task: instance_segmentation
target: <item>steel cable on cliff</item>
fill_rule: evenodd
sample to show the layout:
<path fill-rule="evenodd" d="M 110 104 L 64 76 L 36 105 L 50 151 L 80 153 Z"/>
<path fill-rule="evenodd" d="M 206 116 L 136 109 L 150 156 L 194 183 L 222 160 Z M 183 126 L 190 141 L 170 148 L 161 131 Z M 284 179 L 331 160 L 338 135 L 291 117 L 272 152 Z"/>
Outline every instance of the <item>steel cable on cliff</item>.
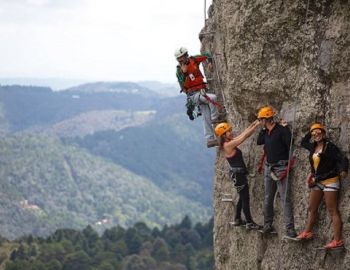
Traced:
<path fill-rule="evenodd" d="M 287 167 L 286 184 L 286 188 L 283 200 L 285 206 L 287 198 L 288 191 L 289 179 L 290 173 L 291 161 L 293 157 L 293 144 L 294 136 L 296 113 L 297 100 L 294 96 L 293 105 L 294 110 L 293 113 L 293 121 L 291 131 L 291 136 L 289 150 L 289 157 Z M 303 38 L 302 48 L 300 56 L 299 63 L 297 71 L 295 80 L 296 84 L 296 89 L 298 89 L 301 70 L 302 64 L 304 59 L 305 45 L 305 39 Z M 310 0 L 307 0 L 306 9 L 303 25 L 303 32 L 304 36 L 306 31 L 307 16 L 308 16 Z M 280 269 L 281 259 L 281 254 L 279 254 L 278 261 L 277 269 Z M 281 247 L 279 250 L 280 253 L 283 252 Z"/>

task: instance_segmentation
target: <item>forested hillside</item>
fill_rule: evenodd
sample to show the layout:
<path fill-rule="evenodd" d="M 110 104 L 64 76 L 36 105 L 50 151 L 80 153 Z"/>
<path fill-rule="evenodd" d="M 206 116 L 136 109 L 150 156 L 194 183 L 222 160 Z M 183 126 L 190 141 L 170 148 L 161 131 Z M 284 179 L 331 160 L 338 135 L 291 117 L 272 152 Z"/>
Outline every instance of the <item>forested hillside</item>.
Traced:
<path fill-rule="evenodd" d="M 186 123 L 187 119 L 183 119 L 182 114 L 175 114 L 156 121 L 152 121 L 146 125 L 124 129 L 118 132 L 114 131 L 110 131 L 98 132 L 94 134 L 68 141 L 77 143 L 81 146 L 90 150 L 93 154 L 105 157 L 123 166 L 129 170 L 150 179 L 157 185 L 165 190 L 180 194 L 190 199 L 198 202 L 209 207 L 211 206 L 211 180 L 213 176 L 213 171 L 210 166 L 213 162 L 213 153 L 203 151 L 203 144 L 197 143 L 202 141 L 203 134 L 200 130 L 197 133 Z M 196 125 L 201 124 L 197 120 Z"/>
<path fill-rule="evenodd" d="M 24 234 L 45 235 L 58 228 L 82 228 L 89 224 L 93 225 L 97 231 L 114 225 L 131 226 L 136 222 L 141 221 L 151 226 L 177 222 L 187 214 L 196 222 L 207 220 L 212 213 L 211 200 L 214 152 L 205 148 L 202 132 L 201 120 L 189 121 L 185 112 L 185 96 L 164 98 L 150 90 L 134 83 L 95 83 L 78 86 L 65 91 L 55 92 L 48 88 L 16 86 L 0 86 L 0 150 L 0 180 L 2 196 L 0 198 L 0 213 L 4 218 L 0 220 L 0 233 L 11 239 Z"/>
<path fill-rule="evenodd" d="M 41 87 L 13 86 L 0 86 L 0 100 L 3 109 L 6 114 L 6 118 L 9 124 L 9 132 L 20 131 L 30 128 L 43 126 L 45 127 L 88 111 L 97 110 L 110 110 L 114 109 L 134 111 L 147 110 L 153 106 L 155 102 L 159 100 L 154 92 L 145 88 L 132 83 L 109 83 L 109 88 L 103 83 L 100 89 L 99 84 L 87 85 L 84 87 L 77 87 L 68 91 L 63 91 L 55 92 L 48 88 Z M 92 91 L 94 86 L 97 91 Z"/>
<path fill-rule="evenodd" d="M 210 210 L 180 195 L 163 191 L 149 180 L 136 175 L 122 167 L 105 159 L 94 156 L 77 147 L 64 145 L 57 139 L 37 134 L 33 135 L 10 136 L 0 139 L 0 185 L 1 189 L 0 204 L 0 234 L 7 237 L 12 238 L 25 234 L 46 235 L 58 228 L 81 228 L 89 224 L 95 225 L 100 221 L 104 220 L 103 226 L 109 227 L 116 224 L 124 226 L 130 226 L 138 221 L 143 221 L 152 226 L 178 222 L 187 214 L 197 221 L 207 220 L 210 215 Z"/>

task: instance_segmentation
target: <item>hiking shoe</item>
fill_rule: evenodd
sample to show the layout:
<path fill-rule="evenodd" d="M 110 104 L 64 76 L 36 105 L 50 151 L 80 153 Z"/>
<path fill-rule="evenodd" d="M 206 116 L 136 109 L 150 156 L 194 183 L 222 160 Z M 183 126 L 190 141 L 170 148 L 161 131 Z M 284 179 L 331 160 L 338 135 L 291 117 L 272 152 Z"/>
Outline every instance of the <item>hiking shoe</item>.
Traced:
<path fill-rule="evenodd" d="M 264 227 L 260 225 L 255 223 L 256 222 L 251 222 L 246 224 L 246 229 L 249 230 L 259 230 L 263 228 Z"/>
<path fill-rule="evenodd" d="M 218 124 L 223 122 L 227 122 L 226 115 L 227 117 L 226 113 L 219 113 L 218 117 L 214 119 L 211 121 L 213 125 L 214 124 Z"/>
<path fill-rule="evenodd" d="M 214 125 L 225 122 L 226 122 L 228 121 L 224 118 L 218 118 L 213 120 L 210 122 Z"/>
<path fill-rule="evenodd" d="M 300 240 L 309 240 L 313 238 L 313 233 L 311 231 L 307 232 L 308 231 L 302 231 L 296 238 Z"/>
<path fill-rule="evenodd" d="M 338 240 L 340 241 L 334 240 L 332 240 L 332 241 L 328 243 L 328 244 L 323 247 L 326 249 L 332 249 L 339 248 L 344 246 L 344 244 L 343 240 Z"/>
<path fill-rule="evenodd" d="M 232 223 L 234 227 L 235 226 L 241 226 L 246 224 L 246 221 L 245 221 L 240 218 L 235 218 L 234 222 Z"/>
<path fill-rule="evenodd" d="M 286 235 L 291 238 L 296 238 L 297 236 L 297 234 L 294 228 L 291 228 L 287 229 Z"/>
<path fill-rule="evenodd" d="M 207 146 L 208 148 L 218 146 L 219 144 L 218 145 L 218 140 L 216 139 L 211 139 L 213 140 L 208 140 L 207 142 Z"/>
<path fill-rule="evenodd" d="M 266 234 L 268 233 L 272 233 L 276 232 L 272 225 L 270 224 L 265 224 L 262 230 L 262 233 Z"/>

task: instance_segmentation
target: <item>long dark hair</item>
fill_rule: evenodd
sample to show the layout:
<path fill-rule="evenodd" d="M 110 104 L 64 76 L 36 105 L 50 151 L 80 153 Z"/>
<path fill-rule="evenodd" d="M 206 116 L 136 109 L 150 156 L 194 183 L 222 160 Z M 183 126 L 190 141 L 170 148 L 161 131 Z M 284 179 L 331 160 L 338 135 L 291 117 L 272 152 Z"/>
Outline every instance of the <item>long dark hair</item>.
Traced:
<path fill-rule="evenodd" d="M 223 146 L 226 141 L 226 136 L 224 133 L 222 136 L 218 137 L 219 146 L 219 150 L 223 150 Z"/>

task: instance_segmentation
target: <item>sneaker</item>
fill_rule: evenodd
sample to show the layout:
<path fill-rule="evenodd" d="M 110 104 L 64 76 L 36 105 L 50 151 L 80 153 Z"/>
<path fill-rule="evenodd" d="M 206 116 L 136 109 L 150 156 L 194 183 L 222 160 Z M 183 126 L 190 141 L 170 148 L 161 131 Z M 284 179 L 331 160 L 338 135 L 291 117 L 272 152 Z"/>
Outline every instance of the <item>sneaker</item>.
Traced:
<path fill-rule="evenodd" d="M 255 223 L 256 222 L 251 222 L 246 224 L 246 229 L 249 230 L 259 230 L 263 228 L 264 227 L 260 225 Z"/>
<path fill-rule="evenodd" d="M 328 244 L 323 247 L 326 249 L 332 249 L 339 248 L 344 246 L 344 244 L 343 240 L 338 240 L 340 241 L 334 240 L 332 240 L 332 241 L 328 243 Z"/>
<path fill-rule="evenodd" d="M 297 236 L 297 234 L 294 228 L 291 228 L 287 229 L 286 235 L 291 238 L 296 238 Z"/>
<path fill-rule="evenodd" d="M 307 232 L 308 231 L 303 231 L 295 238 L 302 240 L 309 240 L 313 238 L 313 233 L 311 231 Z"/>
<path fill-rule="evenodd" d="M 211 139 L 213 140 L 208 140 L 207 142 L 207 146 L 208 148 L 218 146 L 219 144 L 217 139 Z"/>
<path fill-rule="evenodd" d="M 265 234 L 269 233 L 273 233 L 276 232 L 272 225 L 270 224 L 265 224 L 262 230 L 263 233 Z"/>
<path fill-rule="evenodd" d="M 234 222 L 232 223 L 234 227 L 235 226 L 241 226 L 246 224 L 246 221 L 245 221 L 240 218 L 235 218 Z"/>

